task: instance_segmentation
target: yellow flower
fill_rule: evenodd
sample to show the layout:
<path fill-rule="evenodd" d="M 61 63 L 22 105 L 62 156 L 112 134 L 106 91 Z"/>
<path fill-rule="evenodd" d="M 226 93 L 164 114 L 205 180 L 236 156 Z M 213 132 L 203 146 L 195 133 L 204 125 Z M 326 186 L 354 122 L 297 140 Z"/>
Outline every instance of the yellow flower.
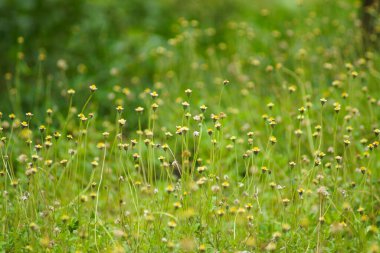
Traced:
<path fill-rule="evenodd" d="M 94 84 L 93 84 L 89 86 L 89 88 L 91 92 L 95 92 L 97 89 L 96 85 Z"/>
<path fill-rule="evenodd" d="M 169 228 L 174 229 L 177 225 L 178 224 L 174 221 L 169 221 L 168 224 Z"/>

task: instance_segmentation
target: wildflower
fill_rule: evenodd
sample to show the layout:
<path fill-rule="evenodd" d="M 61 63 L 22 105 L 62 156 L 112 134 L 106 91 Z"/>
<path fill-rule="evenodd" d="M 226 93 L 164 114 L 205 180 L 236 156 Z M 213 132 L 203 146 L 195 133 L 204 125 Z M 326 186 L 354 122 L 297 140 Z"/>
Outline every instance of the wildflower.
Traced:
<path fill-rule="evenodd" d="M 168 185 L 166 188 L 166 192 L 169 193 L 175 192 L 174 191 L 174 187 L 172 185 Z"/>
<path fill-rule="evenodd" d="M 12 121 L 13 120 L 16 118 L 15 114 L 11 113 L 10 115 L 9 113 L 9 117 Z"/>
<path fill-rule="evenodd" d="M 228 188 L 230 185 L 228 181 L 224 181 L 222 184 L 223 189 L 224 188 Z"/>
<path fill-rule="evenodd" d="M 104 149 L 106 146 L 104 142 L 100 142 L 98 143 L 97 143 L 96 147 L 99 149 Z"/>
<path fill-rule="evenodd" d="M 282 230 L 284 233 L 288 232 L 291 228 L 291 226 L 289 224 L 285 223 L 286 224 L 282 224 Z"/>
<path fill-rule="evenodd" d="M 48 108 L 46 112 L 48 116 L 51 116 L 53 114 L 53 110 L 49 108 L 49 110 Z"/>
<path fill-rule="evenodd" d="M 89 201 L 88 200 L 87 196 L 85 195 L 81 195 L 80 200 L 82 203 Z"/>
<path fill-rule="evenodd" d="M 183 109 L 187 109 L 190 105 L 187 101 L 183 101 L 185 102 L 182 102 Z"/>
<path fill-rule="evenodd" d="M 97 89 L 96 85 L 95 84 L 91 84 L 89 87 L 89 88 L 91 92 L 95 92 Z"/>
<path fill-rule="evenodd" d="M 202 185 L 206 183 L 207 181 L 208 180 L 204 177 L 200 178 L 200 179 L 196 181 L 196 184 L 201 186 Z"/>
<path fill-rule="evenodd" d="M 304 192 L 304 189 L 303 188 L 299 188 L 297 191 L 300 197 L 301 196 L 302 196 Z"/>
<path fill-rule="evenodd" d="M 120 126 L 124 126 L 126 124 L 126 120 L 124 119 L 119 119 L 118 122 Z"/>
<path fill-rule="evenodd" d="M 176 222 L 172 220 L 173 221 L 169 221 L 168 223 L 168 227 L 172 229 L 174 229 L 177 225 L 177 223 Z"/>
<path fill-rule="evenodd" d="M 145 138 L 144 143 L 147 147 L 151 142 L 151 140 L 147 139 L 146 140 Z"/>
<path fill-rule="evenodd" d="M 178 209 L 182 207 L 181 203 L 179 202 L 175 202 L 173 205 L 175 209 Z"/>
<path fill-rule="evenodd" d="M 276 232 L 274 233 L 273 233 L 272 237 L 273 239 L 271 240 L 275 241 L 279 239 L 280 237 L 281 239 L 282 234 L 280 232 Z"/>
<path fill-rule="evenodd" d="M 69 89 L 67 92 L 68 95 L 72 95 L 71 96 L 75 94 L 75 90 L 73 89 Z"/>
<path fill-rule="evenodd" d="M 21 122 L 21 124 L 22 128 L 26 128 L 30 125 L 26 122 L 25 121 Z"/>
<path fill-rule="evenodd" d="M 185 134 L 188 132 L 189 128 L 187 127 L 177 126 L 176 129 L 177 127 L 176 134 L 180 135 Z"/>
<path fill-rule="evenodd" d="M 99 162 L 95 160 L 91 162 L 92 167 L 95 168 L 100 164 L 97 163 Z"/>
<path fill-rule="evenodd" d="M 213 121 L 214 122 L 218 121 L 219 119 L 219 115 L 213 114 L 211 114 L 211 118 Z"/>
<path fill-rule="evenodd" d="M 317 189 L 317 193 L 321 195 L 322 196 L 326 196 L 324 197 L 329 196 L 329 194 L 326 187 L 322 186 Z"/>
<path fill-rule="evenodd" d="M 288 206 L 288 205 L 290 201 L 289 199 L 285 198 L 286 199 L 282 199 L 282 204 L 283 202 L 284 206 Z"/>
<path fill-rule="evenodd" d="M 151 97 L 154 99 L 156 99 L 158 97 L 158 93 L 155 91 L 154 91 L 150 93 Z"/>
<path fill-rule="evenodd" d="M 294 131 L 295 135 L 297 136 L 301 136 L 303 132 L 301 129 L 298 129 Z"/>
<path fill-rule="evenodd" d="M 151 106 L 152 110 L 155 112 L 159 106 L 157 103 L 153 103 Z"/>
<path fill-rule="evenodd" d="M 31 168 L 27 170 L 26 170 L 25 174 L 27 175 L 25 176 L 30 176 L 36 174 L 37 172 L 37 168 L 33 167 L 34 168 Z"/>
<path fill-rule="evenodd" d="M 90 194 L 90 198 L 94 200 L 95 199 L 97 195 L 96 192 L 91 192 Z"/>
<path fill-rule="evenodd" d="M 120 105 L 116 107 L 117 112 L 119 113 L 123 112 L 124 108 Z"/>
<path fill-rule="evenodd" d="M 267 104 L 267 107 L 271 110 L 274 106 L 275 105 L 271 102 Z"/>
<path fill-rule="evenodd" d="M 196 115 L 193 117 L 194 121 L 201 121 L 203 119 L 203 115 Z"/>
<path fill-rule="evenodd" d="M 207 108 L 207 106 L 203 105 L 201 105 L 200 108 L 202 112 L 205 112 Z"/>
<path fill-rule="evenodd" d="M 138 143 L 136 139 L 132 139 L 131 142 L 131 146 L 133 147 Z"/>
<path fill-rule="evenodd" d="M 207 171 L 207 167 L 205 166 L 199 166 L 197 169 L 198 172 L 201 173 L 205 171 L 206 169 Z"/>
<path fill-rule="evenodd" d="M 51 167 L 53 163 L 53 161 L 51 160 L 46 160 L 44 163 L 46 166 Z"/>
<path fill-rule="evenodd" d="M 26 115 L 27 118 L 30 119 L 34 116 L 31 112 L 27 112 Z"/>
<path fill-rule="evenodd" d="M 265 248 L 265 250 L 270 251 L 275 251 L 277 247 L 277 246 L 274 242 L 270 242 Z"/>
<path fill-rule="evenodd" d="M 53 135 L 56 140 L 60 138 L 61 136 L 61 134 L 60 133 L 56 131 L 56 133 L 55 131 Z"/>
<path fill-rule="evenodd" d="M 237 211 L 238 214 L 242 214 L 246 212 L 246 209 L 242 207 L 239 207 Z"/>
<path fill-rule="evenodd" d="M 35 223 L 33 222 L 29 224 L 29 228 L 34 231 L 35 231 L 39 230 L 39 226 Z"/>
<path fill-rule="evenodd" d="M 218 209 L 216 212 L 217 215 L 221 217 L 222 216 L 226 213 L 225 212 L 223 209 Z"/>
<path fill-rule="evenodd" d="M 294 93 L 296 90 L 297 89 L 295 85 L 292 85 L 288 87 L 289 94 L 290 93 Z"/>
<path fill-rule="evenodd" d="M 137 153 L 135 153 L 131 156 L 133 156 L 133 158 L 135 161 L 140 158 L 140 155 Z"/>
<path fill-rule="evenodd" d="M 35 147 L 36 151 L 40 151 L 42 149 L 42 145 L 38 144 L 36 144 Z"/>
<path fill-rule="evenodd" d="M 342 82 L 339 80 L 335 80 L 332 82 L 332 86 L 335 88 L 338 88 L 342 86 Z"/>
<path fill-rule="evenodd" d="M 135 110 L 136 112 L 141 114 L 142 112 L 143 114 L 144 108 L 142 107 L 137 107 Z"/>
<path fill-rule="evenodd" d="M 64 159 L 60 161 L 60 163 L 62 166 L 66 166 L 66 165 L 68 162 L 68 160 Z"/>
<path fill-rule="evenodd" d="M 270 143 L 274 145 L 277 141 L 277 138 L 273 136 L 272 135 L 269 139 L 269 141 L 272 142 Z"/>
<path fill-rule="evenodd" d="M 211 191 L 214 193 L 216 193 L 220 191 L 220 187 L 218 185 L 214 185 L 211 187 Z"/>
<path fill-rule="evenodd" d="M 320 101 L 322 106 L 328 101 L 324 98 L 321 98 Z"/>
<path fill-rule="evenodd" d="M 39 129 L 41 133 L 45 132 L 46 128 L 44 125 L 41 125 L 40 124 Z"/>
<path fill-rule="evenodd" d="M 341 156 L 335 156 L 335 161 L 336 159 L 337 163 L 341 163 L 343 159 Z"/>
<path fill-rule="evenodd" d="M 11 186 L 15 188 L 18 186 L 18 180 L 14 179 L 16 180 L 12 180 L 11 182 Z"/>
<path fill-rule="evenodd" d="M 337 103 L 334 103 L 334 110 L 337 114 L 341 109 L 341 105 Z"/>
<path fill-rule="evenodd" d="M 277 125 L 277 122 L 275 120 L 271 120 L 270 119 L 269 124 L 272 128 Z"/>
<path fill-rule="evenodd" d="M 190 89 L 186 89 L 185 92 L 188 97 L 190 97 L 190 96 L 192 92 L 192 90 Z"/>

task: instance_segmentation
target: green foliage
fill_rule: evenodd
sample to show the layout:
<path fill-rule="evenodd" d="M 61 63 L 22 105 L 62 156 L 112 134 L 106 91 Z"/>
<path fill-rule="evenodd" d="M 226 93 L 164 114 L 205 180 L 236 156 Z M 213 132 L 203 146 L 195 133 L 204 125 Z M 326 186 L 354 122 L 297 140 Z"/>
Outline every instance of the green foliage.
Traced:
<path fill-rule="evenodd" d="M 378 83 L 380 76 L 377 67 L 380 53 L 363 48 L 359 18 L 359 3 L 352 1 L 331 1 L 308 1 L 297 3 L 290 1 L 204 1 L 50 1 L 0 2 L 5 19 L 0 26 L 6 37 L 0 44 L 10 55 L 1 60 L 4 83 L 0 97 L 0 230 L 0 247 L 4 252 L 43 251 L 60 252 L 242 252 L 279 251 L 296 252 L 379 252 L 379 222 L 380 218 L 379 165 L 380 110 Z M 27 19 L 22 21 L 22 11 Z"/>

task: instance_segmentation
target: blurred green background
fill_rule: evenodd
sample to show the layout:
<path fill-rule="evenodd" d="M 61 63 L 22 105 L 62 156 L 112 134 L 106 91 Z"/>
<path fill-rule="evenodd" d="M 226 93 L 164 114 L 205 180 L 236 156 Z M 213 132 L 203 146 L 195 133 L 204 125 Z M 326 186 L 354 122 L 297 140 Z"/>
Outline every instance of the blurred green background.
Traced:
<path fill-rule="evenodd" d="M 137 0 L 124 1 L 120 0 L 101 1 L 71 0 L 1 0 L 0 5 L 0 24 L 1 48 L 3 55 L 1 62 L 1 72 L 13 71 L 18 51 L 17 38 L 22 35 L 25 39 L 24 50 L 27 62 L 31 65 L 36 63 L 39 51 L 46 52 L 47 56 L 46 70 L 55 71 L 57 59 L 66 59 L 68 66 L 67 72 L 69 76 L 76 75 L 78 64 L 86 64 L 87 73 L 97 80 L 106 81 L 111 67 L 117 67 L 124 73 L 138 75 L 140 69 L 134 64 L 139 56 L 160 45 L 176 33 L 175 23 L 180 17 L 199 20 L 202 26 L 209 26 L 218 29 L 223 29 L 227 21 L 244 13 L 245 7 L 249 6 L 248 1 L 236 0 L 219 1 L 215 0 L 201 1 L 147 0 L 143 1 Z M 152 81 L 151 75 L 154 70 L 144 65 L 147 81 Z M 222 40 L 225 34 L 221 31 L 214 40 Z"/>
<path fill-rule="evenodd" d="M 128 89 L 122 93 L 128 97 L 128 106 L 133 108 L 142 104 L 138 94 L 146 88 L 155 86 L 158 90 L 163 85 L 170 85 L 169 99 L 174 100 L 187 88 L 199 88 L 212 101 L 213 93 L 220 88 L 212 85 L 226 79 L 249 86 L 255 86 L 258 80 L 267 80 L 255 90 L 265 96 L 272 96 L 270 87 L 277 84 L 275 78 L 266 78 L 266 68 L 281 63 L 292 69 L 300 67 L 300 55 L 308 54 L 307 60 L 302 61 L 306 76 L 314 83 L 328 83 L 335 77 L 328 73 L 319 78 L 316 74 L 326 69 L 323 63 L 343 65 L 345 60 L 356 59 L 362 53 L 360 31 L 357 24 L 360 1 L 292 0 L 271 0 L 267 1 L 233 0 L 180 1 L 170 0 L 107 0 L 0 0 L 0 47 L 2 54 L 0 61 L 1 81 L 1 98 L 0 105 L 4 111 L 20 113 L 33 109 L 35 113 L 43 113 L 47 107 L 56 107 L 66 114 L 67 102 L 65 90 L 72 87 L 79 92 L 87 91 L 89 83 L 96 83 L 100 89 L 95 99 L 99 105 L 98 109 L 106 115 L 114 109 L 114 104 L 125 103 L 116 100 L 124 98 L 111 93 L 115 85 Z M 77 96 L 74 104 L 84 103 L 84 96 Z M 18 102 L 11 101 L 11 97 L 18 97 Z M 202 97 L 198 97 L 197 103 L 202 103 Z M 316 58 L 324 56 L 322 60 Z"/>

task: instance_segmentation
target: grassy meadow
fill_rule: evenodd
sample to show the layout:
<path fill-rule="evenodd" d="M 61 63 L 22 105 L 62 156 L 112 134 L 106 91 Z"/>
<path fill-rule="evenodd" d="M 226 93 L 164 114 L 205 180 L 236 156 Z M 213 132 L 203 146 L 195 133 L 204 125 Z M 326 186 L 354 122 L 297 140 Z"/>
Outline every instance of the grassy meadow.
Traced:
<path fill-rule="evenodd" d="M 268 1 L 236 0 L 177 1 L 171 0 L 53 1 L 5 1 L 1 3 L 0 34 L 4 35 L 0 45 L 3 56 L 0 62 L 0 252 L 325 252 L 380 252 L 380 153 L 380 52 L 374 47 L 364 45 L 361 21 L 361 2 L 352 0 Z M 370 8 L 371 15 L 379 15 Z"/>

